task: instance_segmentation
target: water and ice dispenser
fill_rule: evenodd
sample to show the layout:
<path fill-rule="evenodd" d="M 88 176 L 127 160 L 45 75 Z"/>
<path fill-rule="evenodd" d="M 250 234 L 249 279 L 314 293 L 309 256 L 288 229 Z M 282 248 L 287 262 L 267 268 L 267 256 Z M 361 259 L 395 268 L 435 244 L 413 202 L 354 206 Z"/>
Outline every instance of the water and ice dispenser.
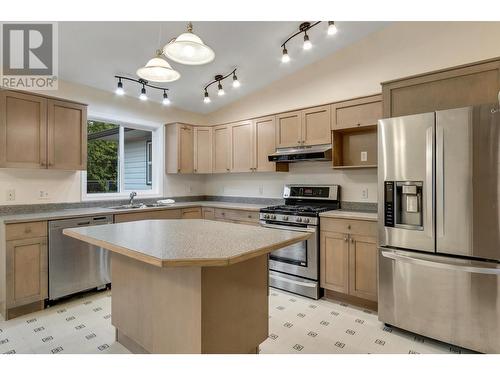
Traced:
<path fill-rule="evenodd" d="M 384 219 L 386 227 L 394 227 L 415 230 L 423 230 L 423 181 L 385 181 L 384 203 L 385 207 Z"/>

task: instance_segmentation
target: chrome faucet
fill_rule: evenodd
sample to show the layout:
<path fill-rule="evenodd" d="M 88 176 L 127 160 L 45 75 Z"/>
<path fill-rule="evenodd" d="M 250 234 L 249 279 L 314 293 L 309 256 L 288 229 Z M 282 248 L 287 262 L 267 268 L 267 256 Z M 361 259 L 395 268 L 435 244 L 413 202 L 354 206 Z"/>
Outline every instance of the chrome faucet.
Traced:
<path fill-rule="evenodd" d="M 137 193 L 134 191 L 133 190 L 130 194 L 129 205 L 132 205 L 135 197 L 137 196 Z"/>

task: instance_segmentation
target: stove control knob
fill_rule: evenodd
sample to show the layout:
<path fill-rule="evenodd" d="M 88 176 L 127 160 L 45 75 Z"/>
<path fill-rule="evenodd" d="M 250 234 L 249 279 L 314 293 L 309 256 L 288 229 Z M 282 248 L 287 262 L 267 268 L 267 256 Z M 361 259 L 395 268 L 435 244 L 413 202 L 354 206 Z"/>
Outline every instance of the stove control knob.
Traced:
<path fill-rule="evenodd" d="M 298 217 L 297 219 L 296 217 L 296 222 L 302 222 L 302 218 Z"/>
<path fill-rule="evenodd" d="M 309 218 L 305 218 L 303 221 L 305 222 L 303 223 L 309 223 L 310 221 L 310 219 Z"/>
<path fill-rule="evenodd" d="M 276 214 L 275 216 L 274 214 L 269 217 L 274 220 L 275 218 L 276 220 Z"/>
<path fill-rule="evenodd" d="M 289 217 L 287 216 L 283 216 L 282 219 L 284 221 L 288 221 Z"/>
<path fill-rule="evenodd" d="M 269 217 L 269 215 L 268 214 L 264 214 L 263 218 L 264 216 L 264 219 L 268 219 Z"/>

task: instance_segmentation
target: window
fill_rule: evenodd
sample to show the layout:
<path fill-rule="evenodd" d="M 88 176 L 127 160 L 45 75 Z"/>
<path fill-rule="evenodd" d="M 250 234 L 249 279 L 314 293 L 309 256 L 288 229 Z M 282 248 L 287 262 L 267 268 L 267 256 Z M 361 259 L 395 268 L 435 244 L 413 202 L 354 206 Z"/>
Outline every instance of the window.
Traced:
<path fill-rule="evenodd" d="M 88 120 L 88 159 L 85 183 L 87 197 L 97 196 L 101 194 L 121 196 L 126 195 L 131 191 L 142 192 L 146 194 L 157 194 L 159 189 L 154 183 L 155 166 L 153 162 L 153 152 L 157 130 L 146 130 L 134 127 L 129 124 L 125 125 L 110 121 Z"/>

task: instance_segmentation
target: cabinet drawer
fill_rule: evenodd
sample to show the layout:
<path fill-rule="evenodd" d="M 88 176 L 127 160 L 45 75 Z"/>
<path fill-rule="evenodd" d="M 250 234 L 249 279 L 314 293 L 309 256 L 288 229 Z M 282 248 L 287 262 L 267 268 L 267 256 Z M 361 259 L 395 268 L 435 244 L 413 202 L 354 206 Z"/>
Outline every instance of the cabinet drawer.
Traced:
<path fill-rule="evenodd" d="M 171 209 L 167 210 L 159 210 L 144 212 L 139 212 L 120 214 L 114 216 L 115 223 L 135 221 L 143 220 L 166 219 L 181 219 L 182 215 L 181 210 L 177 209 Z"/>
<path fill-rule="evenodd" d="M 255 211 L 256 212 L 243 210 L 223 209 L 219 209 L 215 208 L 215 220 L 231 220 L 241 222 L 258 222 L 259 218 L 259 212 Z"/>
<path fill-rule="evenodd" d="M 6 224 L 6 240 L 12 240 L 29 238 L 42 237 L 47 236 L 47 224 L 46 220 L 41 222 L 35 222 L 12 224 Z"/>
<path fill-rule="evenodd" d="M 203 207 L 202 210 L 202 218 L 206 220 L 214 220 L 215 218 L 215 212 L 214 208 L 208 207 Z"/>
<path fill-rule="evenodd" d="M 182 209 L 182 218 L 185 219 L 201 219 L 202 217 L 202 212 L 200 207 L 192 207 L 194 208 L 190 208 Z"/>
<path fill-rule="evenodd" d="M 324 231 L 352 234 L 364 236 L 377 237 L 377 224 L 376 222 L 357 220 L 324 218 L 324 216 L 321 220 L 321 230 Z"/>

